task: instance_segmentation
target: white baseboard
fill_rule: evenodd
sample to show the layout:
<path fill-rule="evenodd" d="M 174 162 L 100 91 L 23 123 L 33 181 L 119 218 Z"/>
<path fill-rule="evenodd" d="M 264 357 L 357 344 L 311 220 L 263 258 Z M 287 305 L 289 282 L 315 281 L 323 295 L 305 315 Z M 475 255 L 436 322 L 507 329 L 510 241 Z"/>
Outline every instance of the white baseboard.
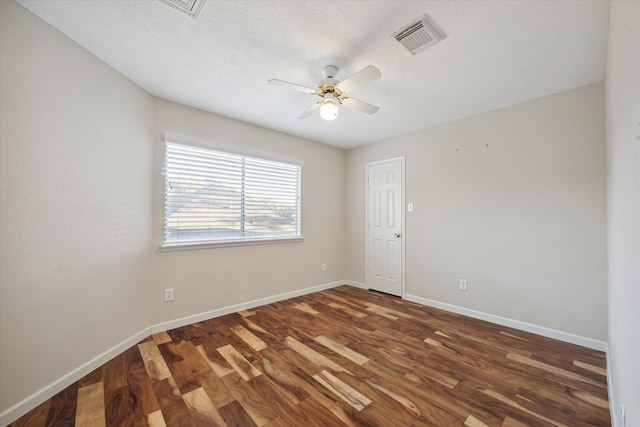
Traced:
<path fill-rule="evenodd" d="M 607 352 L 608 348 L 607 342 L 553 329 L 521 321 L 503 317 L 462 307 L 425 298 L 409 294 L 405 294 L 403 298 L 410 301 L 474 318 L 540 335 L 597 350 Z"/>
<path fill-rule="evenodd" d="M 364 283 L 349 280 L 345 280 L 340 283 L 345 284 L 354 287 L 367 290 L 370 288 Z"/>
<path fill-rule="evenodd" d="M 112 347 L 50 384 L 7 409 L 0 414 L 0 425 L 6 426 L 25 414 L 56 394 L 93 371 L 116 356 L 150 335 L 150 328 L 147 327 L 142 330 Z"/>
<path fill-rule="evenodd" d="M 237 312 L 237 311 L 246 310 L 263 305 L 288 299 L 336 287 L 345 284 L 349 284 L 348 281 L 336 281 L 276 295 L 233 305 L 196 314 L 169 321 L 156 324 L 151 326 L 151 333 L 158 333 L 221 316 Z"/>
<path fill-rule="evenodd" d="M 620 415 L 618 411 L 619 407 L 616 396 L 614 392 L 613 379 L 613 374 L 611 368 L 611 358 L 608 353 L 606 360 L 607 389 L 608 393 L 608 398 L 611 420 L 611 424 L 613 427 L 617 427 L 621 425 L 621 423 L 619 419 Z"/>

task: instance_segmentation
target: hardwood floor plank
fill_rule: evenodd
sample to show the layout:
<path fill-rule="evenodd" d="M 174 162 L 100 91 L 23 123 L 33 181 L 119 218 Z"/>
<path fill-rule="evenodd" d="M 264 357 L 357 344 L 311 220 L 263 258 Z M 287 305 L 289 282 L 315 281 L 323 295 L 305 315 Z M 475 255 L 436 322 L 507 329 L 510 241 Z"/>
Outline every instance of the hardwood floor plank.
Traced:
<path fill-rule="evenodd" d="M 28 413 L 11 424 L 12 427 L 44 427 L 46 424 L 50 403 L 50 398 Z"/>
<path fill-rule="evenodd" d="M 292 337 L 290 336 L 285 338 L 286 345 L 292 350 L 301 355 L 319 367 L 325 367 L 331 369 L 336 372 L 344 372 L 351 373 L 344 368 L 328 358 L 309 347 Z"/>
<path fill-rule="evenodd" d="M 609 405 L 608 401 L 602 398 L 597 397 L 590 394 L 578 391 L 571 392 L 571 394 L 579 399 L 592 405 L 594 405 L 604 409 L 609 410 Z"/>
<path fill-rule="evenodd" d="M 160 408 L 154 391 L 152 382 L 147 373 L 146 368 L 142 368 L 131 371 L 128 376 L 128 384 L 133 394 L 135 395 L 137 404 L 139 407 L 142 414 L 146 416 L 159 410 Z"/>
<path fill-rule="evenodd" d="M 231 330 L 255 351 L 259 351 L 265 349 L 267 346 L 261 339 L 257 337 L 243 326 L 238 325 L 231 328 Z"/>
<path fill-rule="evenodd" d="M 335 342 L 324 336 L 321 335 L 314 338 L 316 342 L 317 342 L 359 365 L 363 365 L 370 360 L 368 358 L 354 351 L 347 347 Z"/>
<path fill-rule="evenodd" d="M 305 423 L 299 425 L 301 425 L 318 427 L 331 426 L 339 427 L 349 425 L 341 421 L 331 409 L 336 404 L 333 404 L 328 407 L 323 406 L 321 403 L 312 398 L 302 401 L 298 406 Z"/>
<path fill-rule="evenodd" d="M 605 353 L 429 307 L 380 293 L 342 286 L 230 314 L 149 336 L 15 421 L 10 427 L 74 426 L 115 426 L 180 427 L 202 426 L 333 427 L 485 426 L 530 427 L 610 425 Z"/>
<path fill-rule="evenodd" d="M 370 304 L 370 305 L 366 310 L 374 313 L 382 317 L 393 320 L 397 320 L 400 318 L 390 313 L 382 307 L 379 306 L 375 304 Z"/>
<path fill-rule="evenodd" d="M 249 319 L 243 318 L 242 320 L 244 325 L 249 329 L 256 333 L 262 334 L 263 335 L 270 336 L 271 334 L 265 329 L 251 320 Z"/>
<path fill-rule="evenodd" d="M 180 392 L 172 377 L 159 380 L 155 380 L 153 384 L 155 393 L 157 397 L 159 405 L 161 409 L 164 420 L 167 427 L 195 427 L 188 408 L 182 397 Z"/>
<path fill-rule="evenodd" d="M 106 391 L 118 389 L 127 386 L 127 374 L 128 376 L 127 367 L 123 355 L 119 355 L 109 361 L 103 366 L 102 373 L 104 388 Z"/>
<path fill-rule="evenodd" d="M 310 307 L 308 304 L 304 303 L 296 303 L 298 304 L 294 304 L 293 307 L 301 311 L 315 315 L 320 313 L 319 312 Z"/>
<path fill-rule="evenodd" d="M 75 424 L 79 426 L 94 427 L 103 427 L 106 425 L 105 416 L 105 408 L 104 387 L 102 382 L 98 382 L 78 389 L 78 398 Z"/>
<path fill-rule="evenodd" d="M 279 385 L 273 382 L 266 376 L 260 376 L 251 379 L 249 383 L 251 387 L 257 394 L 265 404 L 269 406 L 273 412 L 269 415 L 276 418 L 272 418 L 265 424 L 271 424 L 274 419 L 278 419 L 282 422 L 286 422 L 291 426 L 299 425 L 301 415 L 297 407 L 300 402 L 295 396 L 280 388 Z"/>
<path fill-rule="evenodd" d="M 529 425 L 514 419 L 508 416 L 506 417 L 505 417 L 504 421 L 501 425 L 501 427 L 530 427 Z"/>
<path fill-rule="evenodd" d="M 175 346 L 176 352 L 181 356 L 183 360 L 182 362 L 190 366 L 192 371 L 198 373 L 203 372 L 211 368 L 208 363 L 203 357 L 202 355 L 191 342 L 181 342 Z"/>
<path fill-rule="evenodd" d="M 232 427 L 258 427 L 241 405 L 237 401 L 233 401 L 219 409 L 220 414 L 224 420 L 227 426 Z"/>
<path fill-rule="evenodd" d="M 138 345 L 139 350 L 143 360 L 146 369 L 150 379 L 155 380 L 161 380 L 169 378 L 171 374 L 166 362 L 163 358 L 155 342 L 151 341 L 152 342 L 144 342 Z"/>
<path fill-rule="evenodd" d="M 359 392 L 326 371 L 324 370 L 312 377 L 329 390 L 342 399 L 356 410 L 361 411 L 367 406 L 371 404 L 371 400 Z"/>
<path fill-rule="evenodd" d="M 572 361 L 575 367 L 583 369 L 606 377 L 606 368 L 604 367 L 597 366 L 576 360 Z"/>
<path fill-rule="evenodd" d="M 338 292 L 327 292 L 322 294 L 325 297 L 329 299 L 334 300 L 352 307 L 353 308 L 361 308 L 362 306 L 361 299 L 353 299 L 347 298 L 338 294 Z"/>
<path fill-rule="evenodd" d="M 464 424 L 468 427 L 491 427 L 487 424 L 472 414 L 468 416 L 466 420 L 464 420 Z"/>
<path fill-rule="evenodd" d="M 330 408 L 342 399 L 324 387 L 323 387 L 310 375 L 300 368 L 292 373 L 300 387 L 310 396 L 299 403 L 301 405 L 305 402 L 316 402 L 326 409 Z"/>
<path fill-rule="evenodd" d="M 252 378 L 248 381 L 232 377 L 226 377 L 223 379 L 227 387 L 254 422 L 257 426 L 262 426 L 279 416 L 275 409 L 267 401 L 264 395 L 258 392 L 254 385 L 257 384 L 254 380 L 261 377 L 256 377 Z"/>
<path fill-rule="evenodd" d="M 531 366 L 538 369 L 546 371 L 555 375 L 564 377 L 576 381 L 583 382 L 594 385 L 598 387 L 602 387 L 605 386 L 601 383 L 580 375 L 548 364 L 516 353 L 508 353 L 506 357 L 509 359 Z"/>
<path fill-rule="evenodd" d="M 78 381 L 78 387 L 84 387 L 98 382 L 102 382 L 102 376 L 103 366 L 100 366 L 102 367 L 96 369 L 89 374 Z"/>
<path fill-rule="evenodd" d="M 171 342 L 171 338 L 165 330 L 164 332 L 160 332 L 155 334 L 150 335 L 157 346 L 158 345 L 166 343 Z"/>
<path fill-rule="evenodd" d="M 104 394 L 105 418 L 107 427 L 130 426 L 135 425 L 135 420 L 144 416 L 141 412 L 141 408 L 138 407 L 136 398 L 129 386 L 125 386 L 118 389 L 110 390 L 106 390 Z"/>
<path fill-rule="evenodd" d="M 495 399 L 503 402 L 519 410 L 538 418 L 551 424 L 558 427 L 569 427 L 564 424 L 549 418 L 539 413 L 534 412 L 524 407 L 513 400 L 498 393 L 494 391 L 489 389 L 485 389 L 484 393 Z"/>
<path fill-rule="evenodd" d="M 261 375 L 261 372 L 256 368 L 231 345 L 227 345 L 217 349 L 218 351 L 244 380 L 247 381 L 251 378 Z"/>
<path fill-rule="evenodd" d="M 412 371 L 404 375 L 404 378 L 416 383 L 426 383 L 425 379 L 429 379 L 445 386 L 451 389 L 455 388 L 459 382 L 457 379 L 451 377 L 444 374 L 437 369 L 424 369 L 429 367 L 423 367 L 423 369 L 418 369 Z"/>
<path fill-rule="evenodd" d="M 270 349 L 267 349 L 262 353 L 264 357 L 262 361 L 264 373 L 276 384 L 282 389 L 286 390 L 287 395 L 292 395 L 291 400 L 300 401 L 307 399 L 310 394 L 302 387 L 299 375 L 295 375 L 300 368 L 292 364 L 289 359 L 285 359 L 281 354 Z"/>
<path fill-rule="evenodd" d="M 187 393 L 201 387 L 197 376 L 200 372 L 186 361 L 182 361 L 171 364 L 170 370 L 171 369 L 172 376 L 181 394 Z"/>
<path fill-rule="evenodd" d="M 338 303 L 332 302 L 333 303 L 328 303 L 329 307 L 334 308 L 356 318 L 364 318 L 368 316 L 368 314 L 359 311 L 348 307 Z"/>
<path fill-rule="evenodd" d="M 371 382 L 367 383 L 376 388 L 391 398 L 395 400 L 411 411 L 418 415 L 422 415 L 417 406 L 408 398 L 392 391 L 380 385 L 375 384 Z"/>
<path fill-rule="evenodd" d="M 586 422 L 597 424 L 599 417 L 606 417 L 609 412 L 608 403 L 605 399 L 598 397 L 590 392 L 576 390 L 563 384 L 554 383 L 543 379 L 542 381 L 536 381 L 541 385 L 537 387 L 530 383 L 526 384 L 519 388 L 514 397 L 524 399 L 524 402 L 532 402 L 536 404 L 540 407 L 546 408 L 550 412 L 560 411 L 570 419 L 583 417 Z M 593 419 L 593 413 L 598 415 Z M 590 411 L 592 415 L 586 415 Z"/>
<path fill-rule="evenodd" d="M 222 427 L 226 427 L 226 424 L 224 420 L 217 411 L 204 389 L 201 387 L 182 395 L 182 397 L 188 408 L 196 425 L 201 426 Z"/>
<path fill-rule="evenodd" d="M 283 372 L 277 367 L 270 360 L 265 358 L 263 361 L 263 367 L 265 374 L 274 382 L 274 388 L 277 388 L 280 395 L 284 396 L 287 400 L 295 405 L 299 403 L 300 399 L 299 400 L 300 391 L 297 385 L 291 377 Z M 302 395 L 306 398 L 309 395 Z"/>
<path fill-rule="evenodd" d="M 147 415 L 145 420 L 148 427 L 166 427 L 166 424 L 163 416 L 161 410 L 157 410 Z"/>
<path fill-rule="evenodd" d="M 235 398 L 231 392 L 227 388 L 222 380 L 212 371 L 208 371 L 197 375 L 198 381 L 216 409 L 221 407 L 235 400 Z M 237 375 L 234 370 L 234 375 Z"/>
<path fill-rule="evenodd" d="M 481 420 L 474 416 L 474 415 L 470 414 L 467 418 L 464 423 L 465 426 L 472 427 L 490 427 L 489 425 L 485 423 Z"/>
<path fill-rule="evenodd" d="M 210 357 L 210 353 L 206 352 L 203 346 L 199 344 L 196 348 L 203 358 L 218 377 L 223 377 L 236 371 L 227 361 L 223 359 L 225 363 L 220 363 L 218 360 L 212 360 L 217 358 L 213 357 Z M 216 353 L 219 358 L 223 357 L 218 353 Z"/>
<path fill-rule="evenodd" d="M 75 426 L 75 418 L 77 403 L 77 398 L 78 390 L 77 385 L 72 385 L 51 398 L 47 418 L 45 425 L 47 426 L 66 427 Z"/>
<path fill-rule="evenodd" d="M 457 330 L 456 336 L 464 338 L 475 342 L 481 344 L 493 347 L 496 349 L 502 350 L 506 353 L 518 353 L 522 355 L 527 357 L 531 356 L 531 352 L 512 347 L 480 337 L 458 331 Z"/>

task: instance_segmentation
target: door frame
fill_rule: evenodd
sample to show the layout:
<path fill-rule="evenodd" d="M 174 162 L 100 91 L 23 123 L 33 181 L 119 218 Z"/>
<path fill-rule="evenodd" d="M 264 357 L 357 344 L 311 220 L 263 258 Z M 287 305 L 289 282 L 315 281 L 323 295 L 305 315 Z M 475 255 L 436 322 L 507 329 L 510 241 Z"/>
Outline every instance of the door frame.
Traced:
<path fill-rule="evenodd" d="M 405 163 L 406 161 L 405 156 L 399 156 L 382 160 L 365 163 L 365 207 L 364 211 L 365 216 L 364 220 L 365 236 L 365 286 L 369 289 L 368 279 L 369 263 L 369 229 L 368 225 L 369 215 L 369 173 L 370 167 L 391 162 L 400 161 L 401 171 L 401 188 L 400 192 L 401 196 L 401 220 L 402 224 L 401 229 L 402 238 L 401 243 L 401 291 L 400 296 L 403 300 L 405 296 L 405 260 L 406 238 L 406 221 L 405 180 Z"/>

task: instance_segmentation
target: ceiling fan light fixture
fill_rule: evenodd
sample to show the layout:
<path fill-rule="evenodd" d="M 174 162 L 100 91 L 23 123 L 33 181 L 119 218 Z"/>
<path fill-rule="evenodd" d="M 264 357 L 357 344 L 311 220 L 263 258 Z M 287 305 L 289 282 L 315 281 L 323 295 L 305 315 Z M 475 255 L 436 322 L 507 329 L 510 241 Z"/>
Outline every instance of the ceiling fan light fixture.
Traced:
<path fill-rule="evenodd" d="M 369 65 L 342 81 L 336 80 L 334 75 L 338 72 L 338 68 L 334 66 L 328 66 L 324 67 L 323 71 L 326 78 L 321 80 L 317 88 L 313 88 L 276 79 L 270 79 L 269 83 L 279 86 L 287 87 L 302 92 L 312 95 L 321 97 L 322 101 L 316 102 L 304 111 L 298 118 L 303 119 L 313 115 L 320 111 L 321 119 L 329 121 L 334 120 L 338 117 L 339 111 L 339 104 L 352 109 L 368 114 L 374 114 L 380 109 L 373 105 L 346 96 L 346 94 L 364 85 L 380 78 L 381 74 L 379 69 L 372 65 Z"/>
<path fill-rule="evenodd" d="M 320 108 L 320 115 L 322 119 L 327 121 L 334 120 L 338 117 L 339 108 L 338 108 L 336 99 L 330 98 L 332 99 L 325 99 L 322 104 Z"/>

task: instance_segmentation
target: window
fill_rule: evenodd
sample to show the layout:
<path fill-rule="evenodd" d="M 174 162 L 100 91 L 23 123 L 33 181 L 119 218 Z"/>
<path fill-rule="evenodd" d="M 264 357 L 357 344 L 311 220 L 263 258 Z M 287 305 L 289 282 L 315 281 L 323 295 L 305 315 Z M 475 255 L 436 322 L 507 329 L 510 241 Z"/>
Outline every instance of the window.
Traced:
<path fill-rule="evenodd" d="M 301 163 L 277 161 L 179 143 L 167 140 L 165 164 L 165 224 L 163 249 L 174 249 L 298 240 L 302 240 L 300 223 L 301 199 Z"/>

